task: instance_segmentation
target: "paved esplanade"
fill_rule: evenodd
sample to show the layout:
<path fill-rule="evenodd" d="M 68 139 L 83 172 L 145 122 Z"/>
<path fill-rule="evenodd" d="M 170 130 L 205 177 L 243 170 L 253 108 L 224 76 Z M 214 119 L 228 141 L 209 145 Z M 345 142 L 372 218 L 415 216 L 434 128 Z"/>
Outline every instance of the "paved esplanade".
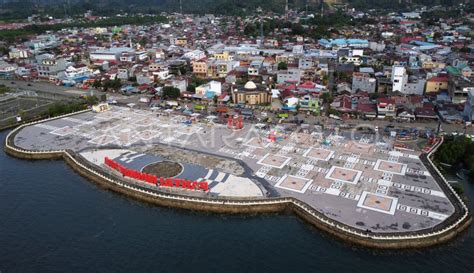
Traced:
<path fill-rule="evenodd" d="M 420 152 L 407 150 L 399 151 L 393 149 L 393 140 L 364 135 L 350 135 L 335 131 L 318 131 L 314 128 L 294 130 L 278 126 L 269 130 L 259 130 L 248 124 L 241 130 L 230 130 L 226 126 L 209 123 L 190 122 L 189 117 L 160 115 L 147 111 L 116 107 L 110 111 L 98 114 L 90 112 L 30 126 L 21 130 L 15 138 L 15 144 L 20 147 L 35 150 L 70 149 L 80 152 L 102 165 L 100 160 L 109 153 L 104 149 L 121 148 L 121 152 L 110 152 L 110 157 L 132 164 L 137 163 L 136 168 L 140 168 L 148 163 L 151 153 L 154 144 L 166 144 L 242 160 L 254 171 L 253 176 L 266 180 L 280 195 L 298 198 L 329 217 L 356 228 L 376 232 L 403 232 L 420 230 L 435 226 L 454 213 L 454 208 L 420 160 Z M 199 176 L 219 187 L 215 195 L 246 192 L 255 197 L 260 193 L 249 184 L 250 179 L 236 176 L 236 180 L 224 190 L 229 178 L 226 173 L 211 168 Z M 99 154 L 90 154 L 94 150 L 103 151 Z"/>

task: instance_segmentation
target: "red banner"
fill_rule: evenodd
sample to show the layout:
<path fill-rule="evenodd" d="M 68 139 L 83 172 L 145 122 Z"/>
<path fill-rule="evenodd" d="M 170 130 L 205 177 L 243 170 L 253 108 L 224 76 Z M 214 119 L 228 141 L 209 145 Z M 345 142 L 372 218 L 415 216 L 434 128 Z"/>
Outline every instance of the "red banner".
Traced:
<path fill-rule="evenodd" d="M 166 178 L 160 177 L 158 180 L 158 177 L 154 175 L 143 173 L 135 170 L 129 169 L 123 166 L 117 162 L 105 156 L 104 164 L 108 166 L 115 170 L 119 171 L 124 177 L 128 177 L 145 182 L 156 185 L 160 182 L 160 186 L 181 188 L 191 190 L 200 190 L 207 191 L 209 190 L 208 183 L 204 181 L 199 182 L 187 180 L 179 178 Z"/>

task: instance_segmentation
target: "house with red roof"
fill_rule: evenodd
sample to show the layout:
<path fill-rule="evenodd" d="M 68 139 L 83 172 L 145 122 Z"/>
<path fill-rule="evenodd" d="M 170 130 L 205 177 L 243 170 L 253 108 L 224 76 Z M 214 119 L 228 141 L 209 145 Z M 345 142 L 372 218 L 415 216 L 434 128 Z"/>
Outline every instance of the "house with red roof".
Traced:
<path fill-rule="evenodd" d="M 359 115 L 365 118 L 367 118 L 372 119 L 377 117 L 377 104 L 367 100 L 368 101 L 359 102 L 357 105 L 356 109 Z"/>
<path fill-rule="evenodd" d="M 381 119 L 388 117 L 389 118 L 395 118 L 396 116 L 396 105 L 394 100 L 390 98 L 377 98 L 377 117 Z"/>
<path fill-rule="evenodd" d="M 352 107 L 352 100 L 350 96 L 348 95 L 342 95 L 337 97 L 336 97 L 332 103 L 331 104 L 331 108 L 343 113 L 348 113 L 353 112 L 354 109 Z"/>
<path fill-rule="evenodd" d="M 449 81 L 447 76 L 435 76 L 437 77 L 433 77 L 427 80 L 425 89 L 425 93 L 438 93 L 442 91 L 447 91 L 448 89 L 448 83 Z"/>

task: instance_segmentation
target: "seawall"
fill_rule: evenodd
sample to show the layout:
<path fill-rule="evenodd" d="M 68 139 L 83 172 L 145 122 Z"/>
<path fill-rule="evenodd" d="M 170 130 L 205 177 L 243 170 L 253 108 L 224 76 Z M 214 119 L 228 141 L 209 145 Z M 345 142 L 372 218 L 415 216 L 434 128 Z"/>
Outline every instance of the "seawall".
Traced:
<path fill-rule="evenodd" d="M 467 229 L 473 220 L 467 208 L 459 196 L 455 193 L 447 182 L 443 188 L 449 191 L 450 200 L 455 201 L 456 212 L 451 219 L 442 223 L 433 229 L 407 233 L 397 233 L 385 234 L 365 232 L 358 230 L 329 218 L 315 210 L 305 203 L 294 198 L 283 197 L 254 199 L 242 198 L 214 198 L 192 197 L 184 195 L 159 192 L 148 188 L 130 184 L 112 176 L 99 167 L 92 164 L 81 156 L 69 150 L 47 151 L 30 151 L 19 148 L 14 143 L 14 136 L 24 125 L 10 132 L 5 141 L 5 150 L 7 154 L 19 158 L 31 160 L 48 159 L 62 159 L 76 172 L 105 189 L 129 196 L 135 199 L 163 206 L 185 209 L 218 213 L 244 214 L 267 213 L 276 213 L 289 210 L 317 228 L 345 242 L 371 248 L 386 249 L 402 249 L 427 247 L 447 243 Z M 441 144 L 440 142 L 426 158 L 435 172 L 439 172 L 431 162 L 430 156 Z M 439 179 L 445 179 L 440 174 Z"/>

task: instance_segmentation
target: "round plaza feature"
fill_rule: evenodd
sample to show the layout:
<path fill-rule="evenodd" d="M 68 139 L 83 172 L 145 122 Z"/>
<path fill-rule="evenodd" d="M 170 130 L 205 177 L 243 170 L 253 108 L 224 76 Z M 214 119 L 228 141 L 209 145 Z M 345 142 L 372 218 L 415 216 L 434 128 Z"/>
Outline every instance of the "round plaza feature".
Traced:
<path fill-rule="evenodd" d="M 154 175 L 158 177 L 165 177 L 169 178 L 174 177 L 178 175 L 182 172 L 183 168 L 183 167 L 180 163 L 172 161 L 162 161 L 160 162 L 152 163 L 148 165 L 143 168 L 143 172 L 145 173 Z"/>

